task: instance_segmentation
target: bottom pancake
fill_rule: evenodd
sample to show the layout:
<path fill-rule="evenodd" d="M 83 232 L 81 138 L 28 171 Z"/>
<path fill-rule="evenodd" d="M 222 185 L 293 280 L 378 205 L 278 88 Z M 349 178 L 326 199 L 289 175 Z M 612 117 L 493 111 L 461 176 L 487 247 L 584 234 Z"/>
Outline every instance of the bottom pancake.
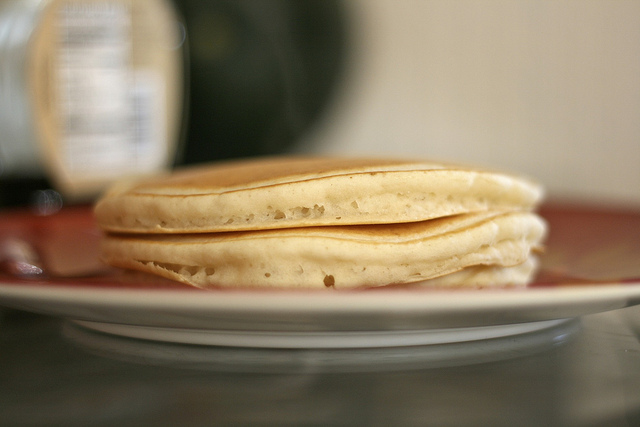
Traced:
<path fill-rule="evenodd" d="M 456 272 L 425 280 L 401 284 L 395 284 L 379 287 L 382 288 L 414 288 L 418 287 L 423 288 L 485 288 L 508 287 L 523 287 L 530 283 L 536 272 L 538 265 L 538 257 L 531 256 L 522 263 L 514 266 L 482 265 L 471 266 Z"/>
<path fill-rule="evenodd" d="M 178 235 L 106 235 L 102 247 L 104 261 L 113 266 L 136 269 L 156 274 L 201 288 L 232 287 L 334 288 L 340 289 L 394 285 L 426 281 L 424 285 L 454 286 L 526 285 L 535 273 L 532 254 L 545 236 L 546 224 L 537 214 L 526 212 L 481 212 L 412 223 L 356 226 L 333 226 L 222 233 Z"/>

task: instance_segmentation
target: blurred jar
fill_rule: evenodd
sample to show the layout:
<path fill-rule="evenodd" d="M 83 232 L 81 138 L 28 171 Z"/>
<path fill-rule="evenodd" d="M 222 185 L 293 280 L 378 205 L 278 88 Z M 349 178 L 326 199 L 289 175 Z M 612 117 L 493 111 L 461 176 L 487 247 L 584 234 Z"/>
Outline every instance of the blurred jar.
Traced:
<path fill-rule="evenodd" d="M 184 55 L 185 28 L 179 21 L 172 3 L 167 0 L 4 0 L 0 5 L 0 180 L 43 177 L 68 200 L 90 200 L 113 181 L 124 176 L 152 173 L 170 167 L 175 160 L 181 134 L 185 90 Z"/>

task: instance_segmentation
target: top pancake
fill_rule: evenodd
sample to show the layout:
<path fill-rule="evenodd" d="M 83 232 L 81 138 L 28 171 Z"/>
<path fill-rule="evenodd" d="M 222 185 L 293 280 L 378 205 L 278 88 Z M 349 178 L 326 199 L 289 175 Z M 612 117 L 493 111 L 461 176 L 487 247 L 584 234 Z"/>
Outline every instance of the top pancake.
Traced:
<path fill-rule="evenodd" d="M 512 175 L 439 163 L 359 158 L 324 158 L 270 157 L 255 159 L 223 162 L 183 169 L 162 177 L 116 184 L 96 203 L 95 214 L 99 225 L 107 231 L 129 233 L 190 233 L 268 229 L 332 225 L 377 224 L 414 222 L 463 213 L 502 210 L 531 210 L 542 198 L 542 187 L 526 179 Z"/>

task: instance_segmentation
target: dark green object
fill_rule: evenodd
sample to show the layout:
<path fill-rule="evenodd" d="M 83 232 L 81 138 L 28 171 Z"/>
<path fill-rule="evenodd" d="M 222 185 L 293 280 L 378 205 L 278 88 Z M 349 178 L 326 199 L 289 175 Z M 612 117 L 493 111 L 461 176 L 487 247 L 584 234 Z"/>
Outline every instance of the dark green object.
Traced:
<path fill-rule="evenodd" d="M 212 160 L 286 152 L 321 116 L 334 91 L 344 65 L 346 52 L 346 17 L 342 2 L 326 0 L 274 0 L 268 1 L 181 0 L 175 1 L 184 19 L 187 30 L 190 84 L 185 145 L 180 163 L 198 163 Z"/>

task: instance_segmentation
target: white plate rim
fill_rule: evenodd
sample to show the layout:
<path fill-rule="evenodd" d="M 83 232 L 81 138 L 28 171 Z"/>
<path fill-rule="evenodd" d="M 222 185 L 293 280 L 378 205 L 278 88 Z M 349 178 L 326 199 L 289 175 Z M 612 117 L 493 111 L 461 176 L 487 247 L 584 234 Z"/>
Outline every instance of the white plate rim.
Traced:
<path fill-rule="evenodd" d="M 6 281 L 0 284 L 0 306 L 25 310 L 77 320 L 158 327 L 243 330 L 309 330 L 320 331 L 379 330 L 407 330 L 488 326 L 576 317 L 640 304 L 640 283 L 607 283 L 595 285 L 575 285 L 513 289 L 451 290 L 402 289 L 353 292 L 349 291 L 311 292 L 302 291 L 224 290 L 207 291 L 170 289 L 139 289 L 41 284 L 28 284 Z"/>

